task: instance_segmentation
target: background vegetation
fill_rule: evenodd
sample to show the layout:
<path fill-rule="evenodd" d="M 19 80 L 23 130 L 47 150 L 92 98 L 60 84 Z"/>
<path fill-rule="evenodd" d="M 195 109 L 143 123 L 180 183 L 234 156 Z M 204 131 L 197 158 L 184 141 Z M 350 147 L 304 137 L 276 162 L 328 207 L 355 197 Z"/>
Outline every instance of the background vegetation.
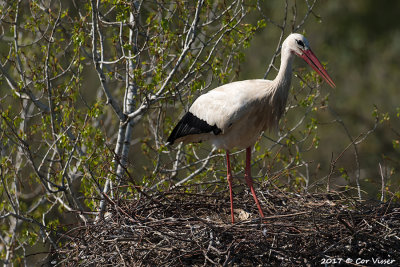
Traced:
<path fill-rule="evenodd" d="M 180 1 L 2 1 L 0 11 L 1 26 L 0 47 L 0 90 L 1 182 L 0 186 L 1 256 L 4 264 L 33 262 L 47 254 L 35 254 L 63 244 L 59 235 L 73 225 L 103 218 L 107 199 L 135 198 L 139 195 L 189 185 L 186 190 L 226 190 L 224 152 L 212 149 L 208 144 L 166 147 L 165 141 L 173 126 L 198 95 L 219 85 L 239 79 L 273 78 L 279 65 L 279 45 L 292 30 L 307 35 L 315 54 L 325 63 L 338 88 L 330 89 L 298 58 L 295 62 L 295 72 L 287 111 L 278 128 L 265 133 L 255 147 L 253 172 L 258 182 L 297 192 L 336 190 L 350 190 L 357 198 L 397 201 L 399 197 L 400 107 L 399 75 L 400 29 L 396 14 L 399 4 L 374 1 Z M 240 178 L 243 170 L 243 153 L 237 151 L 234 161 L 234 176 Z"/>

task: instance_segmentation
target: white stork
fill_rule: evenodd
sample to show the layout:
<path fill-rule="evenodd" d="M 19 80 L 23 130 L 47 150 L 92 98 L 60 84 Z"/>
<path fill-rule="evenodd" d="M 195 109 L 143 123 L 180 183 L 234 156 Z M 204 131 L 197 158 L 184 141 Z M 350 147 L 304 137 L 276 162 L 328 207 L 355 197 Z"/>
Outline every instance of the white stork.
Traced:
<path fill-rule="evenodd" d="M 251 148 L 255 143 L 262 132 L 269 128 L 277 125 L 280 118 L 284 112 L 290 87 L 292 70 L 292 62 L 295 54 L 303 59 L 333 88 L 335 84 L 312 51 L 306 38 L 302 34 L 293 33 L 288 36 L 282 44 L 281 53 L 281 62 L 279 72 L 274 80 L 255 79 L 233 82 L 216 88 L 197 98 L 187 112 L 172 131 L 166 144 L 183 141 L 184 143 L 193 142 L 210 141 L 217 148 L 222 148 L 226 150 L 227 170 L 227 179 L 229 184 L 231 207 L 231 219 L 234 224 L 233 204 L 232 181 L 229 153 L 233 148 L 246 149 L 245 180 L 251 191 L 261 217 L 264 217 L 263 213 L 253 187 L 250 164 L 251 158 Z"/>

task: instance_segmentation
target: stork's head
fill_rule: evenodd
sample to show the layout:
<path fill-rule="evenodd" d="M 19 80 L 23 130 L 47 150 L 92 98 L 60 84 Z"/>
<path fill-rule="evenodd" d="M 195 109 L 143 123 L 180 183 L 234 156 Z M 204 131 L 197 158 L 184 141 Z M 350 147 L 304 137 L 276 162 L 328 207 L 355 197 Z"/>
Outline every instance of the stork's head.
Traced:
<path fill-rule="evenodd" d="M 296 33 L 291 33 L 285 40 L 282 45 L 282 49 L 289 49 L 290 52 L 293 53 L 302 58 L 321 76 L 331 87 L 335 87 L 335 84 L 316 56 L 315 56 L 310 47 L 307 39 L 303 35 Z"/>

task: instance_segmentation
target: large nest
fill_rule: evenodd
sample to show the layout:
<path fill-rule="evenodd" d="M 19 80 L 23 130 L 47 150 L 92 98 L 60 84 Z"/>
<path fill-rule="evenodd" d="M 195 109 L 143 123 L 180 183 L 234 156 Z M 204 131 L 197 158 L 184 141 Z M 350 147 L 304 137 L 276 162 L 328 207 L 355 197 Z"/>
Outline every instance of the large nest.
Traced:
<path fill-rule="evenodd" d="M 369 203 L 356 201 L 337 193 L 325 194 L 299 194 L 287 193 L 277 190 L 268 190 L 264 189 L 256 190 L 266 217 L 262 221 L 250 193 L 244 192 L 235 194 L 235 224 L 230 223 L 230 202 L 228 193 L 199 194 L 187 193 L 182 191 L 162 192 L 138 200 L 111 202 L 104 220 L 74 228 L 64 235 L 64 246 L 53 253 L 53 260 L 61 265 L 142 266 L 202 266 L 206 265 L 237 266 L 256 266 L 271 265 L 294 266 L 302 265 L 311 266 L 325 264 L 346 263 L 366 265 L 375 265 L 377 260 L 394 265 L 400 264 L 400 207 L 393 204 Z"/>

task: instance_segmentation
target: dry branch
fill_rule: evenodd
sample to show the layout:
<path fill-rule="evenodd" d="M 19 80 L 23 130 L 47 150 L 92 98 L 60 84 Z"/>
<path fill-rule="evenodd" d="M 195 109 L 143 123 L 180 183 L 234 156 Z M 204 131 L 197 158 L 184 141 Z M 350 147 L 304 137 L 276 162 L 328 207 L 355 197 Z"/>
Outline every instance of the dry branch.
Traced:
<path fill-rule="evenodd" d="M 262 189 L 256 193 L 261 195 L 263 210 L 273 211 L 261 222 L 251 196 L 248 192 L 236 193 L 235 202 L 238 221 L 235 225 L 230 224 L 229 197 L 227 193 L 207 194 L 188 193 L 181 191 L 154 194 L 152 199 L 145 199 L 117 202 L 109 207 L 109 215 L 100 223 L 77 227 L 68 232 L 64 237 L 65 246 L 52 253 L 59 264 L 71 266 L 78 265 L 83 266 L 103 264 L 110 265 L 149 266 L 257 266 L 266 265 L 297 266 L 301 265 L 310 266 L 319 265 L 324 259 L 389 259 L 393 260 L 400 259 L 400 207 L 394 204 L 364 203 L 347 196 L 345 193 L 315 194 L 302 195 Z"/>

